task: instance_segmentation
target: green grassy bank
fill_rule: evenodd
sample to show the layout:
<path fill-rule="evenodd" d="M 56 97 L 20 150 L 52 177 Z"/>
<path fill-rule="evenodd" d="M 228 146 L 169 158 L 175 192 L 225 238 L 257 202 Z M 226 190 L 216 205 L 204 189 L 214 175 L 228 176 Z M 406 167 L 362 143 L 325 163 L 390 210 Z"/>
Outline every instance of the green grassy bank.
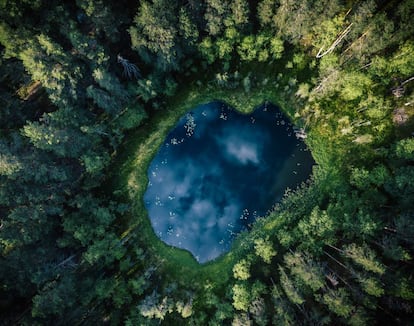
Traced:
<path fill-rule="evenodd" d="M 202 286 L 209 280 L 217 284 L 225 283 L 229 279 L 233 265 L 241 258 L 241 250 L 236 241 L 233 250 L 211 262 L 200 265 L 189 252 L 166 245 L 154 234 L 143 200 L 143 196 L 148 183 L 147 172 L 150 163 L 169 132 L 185 113 L 199 105 L 218 100 L 227 104 L 242 113 L 249 113 L 267 101 L 279 105 L 284 112 L 292 119 L 295 111 L 293 107 L 294 103 L 290 101 L 292 92 L 289 88 L 285 88 L 290 78 L 278 76 L 276 68 L 270 74 L 266 66 L 257 66 L 256 71 L 262 70 L 263 75 L 257 73 L 255 84 L 251 89 L 246 89 L 242 82 L 232 89 L 222 87 L 215 81 L 202 83 L 208 87 L 198 86 L 196 81 L 189 86 L 181 87 L 175 96 L 166 100 L 164 110 L 154 111 L 144 125 L 129 135 L 119 155 L 112 173 L 115 192 L 122 195 L 132 206 L 128 219 L 127 228 L 122 236 L 127 237 L 133 234 L 151 251 L 151 255 L 158 256 L 157 261 L 162 262 L 161 268 L 166 271 L 165 276 L 181 284 L 188 284 L 188 282 Z M 280 97 L 284 89 L 285 95 Z M 272 73 L 276 78 L 271 78 Z"/>

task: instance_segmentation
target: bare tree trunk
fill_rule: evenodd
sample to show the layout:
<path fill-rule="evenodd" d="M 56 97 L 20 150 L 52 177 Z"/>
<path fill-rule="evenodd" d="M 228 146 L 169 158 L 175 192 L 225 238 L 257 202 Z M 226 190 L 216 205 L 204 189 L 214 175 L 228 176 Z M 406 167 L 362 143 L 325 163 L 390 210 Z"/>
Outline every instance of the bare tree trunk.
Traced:
<path fill-rule="evenodd" d="M 351 43 L 341 54 L 342 55 L 349 51 L 352 47 L 354 47 L 357 42 L 361 40 L 370 32 L 370 29 L 367 30 L 367 31 L 363 33 L 360 37 Z"/>
<path fill-rule="evenodd" d="M 344 253 L 344 251 L 332 245 L 328 244 L 327 245 L 327 246 L 337 251 L 342 254 Z"/>
<path fill-rule="evenodd" d="M 414 76 L 412 77 L 411 77 L 408 79 L 402 82 L 401 85 L 402 86 L 411 81 L 414 80 Z"/>
<path fill-rule="evenodd" d="M 350 31 L 353 24 L 354 23 L 351 23 L 342 31 L 336 39 L 326 51 L 322 52 L 323 51 L 323 47 L 320 48 L 316 56 L 316 58 L 320 58 L 332 52 L 336 47 L 347 35 Z"/>
<path fill-rule="evenodd" d="M 70 263 L 72 264 L 70 265 L 74 266 L 76 265 L 76 263 L 71 263 L 71 261 L 72 259 L 76 257 L 76 254 L 74 254 L 65 259 L 56 266 L 56 268 L 63 266 L 68 263 Z"/>

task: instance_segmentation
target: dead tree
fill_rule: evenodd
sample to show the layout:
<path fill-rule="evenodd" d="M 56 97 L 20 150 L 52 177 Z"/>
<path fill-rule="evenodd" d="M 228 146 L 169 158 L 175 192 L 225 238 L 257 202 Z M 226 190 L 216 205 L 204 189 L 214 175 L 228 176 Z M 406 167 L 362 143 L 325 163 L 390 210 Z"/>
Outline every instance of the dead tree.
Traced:
<path fill-rule="evenodd" d="M 119 54 L 118 54 L 117 58 L 118 64 L 119 62 L 122 66 L 124 70 L 123 75 L 130 79 L 136 78 L 134 79 L 139 79 L 141 76 L 139 69 L 136 65 L 132 63 L 128 60 L 124 58 Z"/>
<path fill-rule="evenodd" d="M 336 39 L 326 51 L 322 52 L 324 48 L 323 46 L 320 48 L 316 56 L 316 58 L 320 58 L 332 52 L 341 41 L 347 36 L 351 29 L 351 27 L 353 23 L 350 23 L 338 36 Z"/>
<path fill-rule="evenodd" d="M 404 85 L 413 80 L 414 80 L 414 76 L 413 76 L 400 83 L 400 85 L 392 89 L 392 94 L 397 98 L 399 98 L 403 96 L 405 92 L 405 90 Z"/>

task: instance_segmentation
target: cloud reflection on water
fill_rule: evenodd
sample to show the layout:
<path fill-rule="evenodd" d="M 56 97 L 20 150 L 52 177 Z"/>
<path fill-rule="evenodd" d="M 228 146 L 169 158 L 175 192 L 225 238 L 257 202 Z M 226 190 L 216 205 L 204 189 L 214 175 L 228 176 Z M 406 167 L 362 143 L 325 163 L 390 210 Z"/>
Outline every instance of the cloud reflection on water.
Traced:
<path fill-rule="evenodd" d="M 215 138 L 217 143 L 227 157 L 231 162 L 237 162 L 242 165 L 251 164 L 255 165 L 259 165 L 261 160 L 262 150 L 261 134 L 250 130 L 238 130 L 235 128 L 228 128 L 225 135 L 218 136 Z"/>

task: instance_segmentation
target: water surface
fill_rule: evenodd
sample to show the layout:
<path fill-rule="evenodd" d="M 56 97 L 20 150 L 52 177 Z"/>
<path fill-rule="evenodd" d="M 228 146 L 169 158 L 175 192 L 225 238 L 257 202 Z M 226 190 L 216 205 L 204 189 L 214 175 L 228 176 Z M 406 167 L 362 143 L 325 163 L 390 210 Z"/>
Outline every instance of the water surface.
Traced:
<path fill-rule="evenodd" d="M 295 137 L 293 127 L 277 107 L 270 105 L 265 105 L 257 109 L 250 115 L 242 115 L 217 101 L 198 107 L 181 118 L 175 127 L 169 134 L 150 165 L 148 172 L 149 182 L 144 199 L 154 231 L 166 244 L 189 250 L 200 263 L 211 260 L 228 251 L 236 234 L 245 229 L 258 217 L 266 214 L 281 198 L 287 188 L 294 188 L 309 177 L 314 162 L 304 143 Z"/>

